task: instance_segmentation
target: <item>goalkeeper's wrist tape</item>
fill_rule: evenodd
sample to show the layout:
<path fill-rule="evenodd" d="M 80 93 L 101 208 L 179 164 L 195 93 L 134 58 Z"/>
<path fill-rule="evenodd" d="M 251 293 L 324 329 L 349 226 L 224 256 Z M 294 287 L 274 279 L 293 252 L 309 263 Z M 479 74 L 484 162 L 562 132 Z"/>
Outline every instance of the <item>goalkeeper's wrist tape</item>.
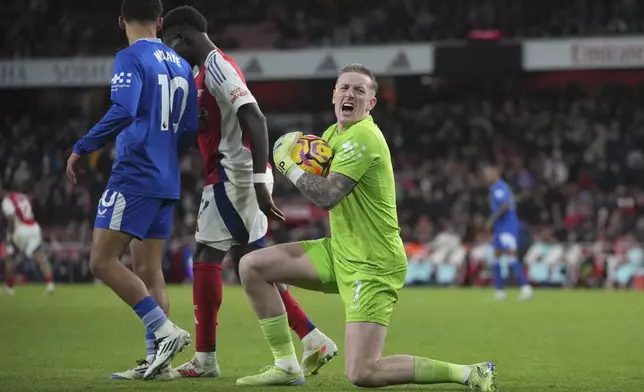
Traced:
<path fill-rule="evenodd" d="M 288 175 L 289 180 L 294 184 L 296 184 L 297 180 L 306 172 L 295 164 L 290 171 Z"/>
<path fill-rule="evenodd" d="M 267 183 L 268 181 L 268 177 L 266 173 L 253 173 L 253 183 L 257 184 L 258 183 Z"/>

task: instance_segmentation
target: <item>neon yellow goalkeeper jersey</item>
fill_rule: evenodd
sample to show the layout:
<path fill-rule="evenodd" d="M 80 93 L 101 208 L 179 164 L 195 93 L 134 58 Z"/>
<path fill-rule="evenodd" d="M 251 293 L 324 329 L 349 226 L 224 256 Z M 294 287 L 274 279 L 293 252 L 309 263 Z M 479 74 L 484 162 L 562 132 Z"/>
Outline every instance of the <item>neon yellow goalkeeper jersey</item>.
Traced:
<path fill-rule="evenodd" d="M 330 222 L 331 240 L 334 257 L 359 271 L 383 274 L 397 273 L 407 268 L 407 260 L 398 225 L 394 176 L 390 152 L 383 134 L 374 122 L 372 116 L 368 117 L 341 132 L 335 123 L 324 132 L 323 137 L 336 152 L 329 171 L 344 175 L 357 182 L 355 188 L 330 211 Z"/>

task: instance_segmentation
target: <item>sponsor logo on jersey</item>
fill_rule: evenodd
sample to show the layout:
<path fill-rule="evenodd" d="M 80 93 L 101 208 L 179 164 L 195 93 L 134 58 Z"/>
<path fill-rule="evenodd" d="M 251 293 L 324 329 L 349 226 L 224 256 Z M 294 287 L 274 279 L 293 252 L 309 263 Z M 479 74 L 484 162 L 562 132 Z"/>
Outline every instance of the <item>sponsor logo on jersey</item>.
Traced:
<path fill-rule="evenodd" d="M 241 88 L 237 87 L 239 88 L 235 88 L 230 92 L 231 100 L 231 104 L 234 104 L 239 98 L 244 97 L 249 95 L 249 90 L 244 88 Z"/>
<path fill-rule="evenodd" d="M 129 88 L 132 83 L 132 73 L 121 72 L 119 73 L 115 73 L 112 78 L 111 83 L 111 90 L 112 92 L 116 91 L 120 88 Z"/>

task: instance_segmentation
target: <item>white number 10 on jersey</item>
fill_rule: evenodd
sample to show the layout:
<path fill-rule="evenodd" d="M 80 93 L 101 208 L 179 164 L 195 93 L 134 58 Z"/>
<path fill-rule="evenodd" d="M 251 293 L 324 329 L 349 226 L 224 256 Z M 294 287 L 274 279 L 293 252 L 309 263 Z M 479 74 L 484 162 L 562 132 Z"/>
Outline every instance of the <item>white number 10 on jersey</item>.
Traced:
<path fill-rule="evenodd" d="M 168 75 L 164 74 L 158 74 L 158 83 L 161 87 L 161 108 L 160 131 L 169 131 L 169 124 L 172 122 L 173 132 L 177 132 L 186 107 L 189 87 L 188 81 L 185 78 L 178 76 L 168 82 Z M 183 93 L 180 110 L 176 123 L 172 121 L 172 110 L 174 106 L 174 101 L 176 93 L 178 89 L 181 89 Z"/>

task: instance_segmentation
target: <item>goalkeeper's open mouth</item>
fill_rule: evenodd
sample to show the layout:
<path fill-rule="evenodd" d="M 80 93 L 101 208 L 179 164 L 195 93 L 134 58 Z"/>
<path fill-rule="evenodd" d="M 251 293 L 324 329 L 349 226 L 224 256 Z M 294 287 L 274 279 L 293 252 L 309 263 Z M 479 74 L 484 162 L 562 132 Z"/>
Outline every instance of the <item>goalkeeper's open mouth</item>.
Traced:
<path fill-rule="evenodd" d="M 354 104 L 352 103 L 346 102 L 341 105 L 341 112 L 344 114 L 349 114 L 353 112 L 354 110 Z"/>

